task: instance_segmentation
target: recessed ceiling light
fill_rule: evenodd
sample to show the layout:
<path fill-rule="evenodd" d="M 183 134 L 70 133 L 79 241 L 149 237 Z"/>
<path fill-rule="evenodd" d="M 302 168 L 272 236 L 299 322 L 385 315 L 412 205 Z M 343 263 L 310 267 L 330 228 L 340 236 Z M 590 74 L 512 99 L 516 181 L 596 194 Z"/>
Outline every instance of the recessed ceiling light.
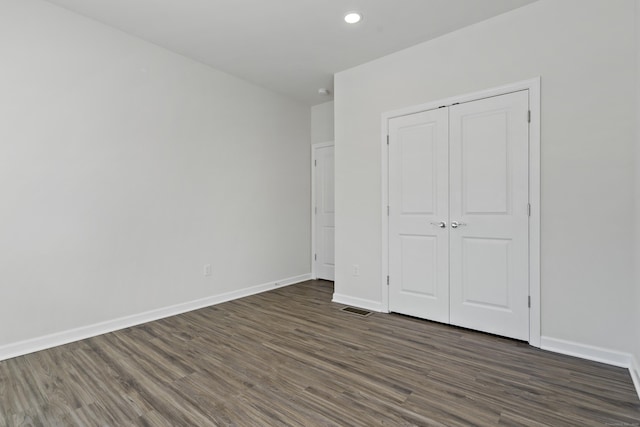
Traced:
<path fill-rule="evenodd" d="M 361 14 L 360 14 L 356 12 L 350 12 L 346 14 L 344 18 L 345 22 L 346 22 L 350 24 L 354 24 L 360 22 L 362 18 Z"/>

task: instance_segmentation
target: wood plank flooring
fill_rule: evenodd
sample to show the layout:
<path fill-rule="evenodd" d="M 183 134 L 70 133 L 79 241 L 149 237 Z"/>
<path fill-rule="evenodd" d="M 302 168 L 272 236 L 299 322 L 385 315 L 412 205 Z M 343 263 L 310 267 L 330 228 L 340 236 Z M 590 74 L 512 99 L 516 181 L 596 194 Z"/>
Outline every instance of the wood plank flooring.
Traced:
<path fill-rule="evenodd" d="M 523 343 L 397 315 L 374 314 L 366 318 L 341 311 L 342 305 L 331 303 L 332 282 L 311 281 L 9 360 L 0 363 L 0 426 L 260 426 L 279 425 L 308 426 L 575 426 L 640 426 L 640 404 L 627 370 L 538 350 Z"/>

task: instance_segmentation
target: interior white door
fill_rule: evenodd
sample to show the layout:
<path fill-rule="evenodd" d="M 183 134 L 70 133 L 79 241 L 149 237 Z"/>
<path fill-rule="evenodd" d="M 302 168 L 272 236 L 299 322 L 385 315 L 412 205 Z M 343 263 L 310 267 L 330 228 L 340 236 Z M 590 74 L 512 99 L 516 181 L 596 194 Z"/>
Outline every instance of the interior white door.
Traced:
<path fill-rule="evenodd" d="M 529 340 L 529 311 L 528 304 L 529 284 L 528 223 L 529 219 L 528 170 L 528 91 L 514 93 L 451 106 L 449 111 L 450 129 L 450 323 L 456 325 L 522 340 Z"/>
<path fill-rule="evenodd" d="M 529 340 L 529 191 L 529 165 L 528 91 L 522 91 L 395 118 L 389 120 L 389 310 L 522 340 Z"/>
<path fill-rule="evenodd" d="M 389 310 L 441 322 L 449 322 L 449 291 L 448 192 L 448 114 L 446 109 L 438 109 L 391 119 L 389 124 Z"/>
<path fill-rule="evenodd" d="M 314 202 L 315 226 L 315 249 L 314 254 L 315 274 L 317 278 L 334 281 L 335 271 L 335 250 L 334 245 L 335 231 L 334 184 L 334 146 L 323 146 L 314 148 L 314 164 L 315 198 Z"/>

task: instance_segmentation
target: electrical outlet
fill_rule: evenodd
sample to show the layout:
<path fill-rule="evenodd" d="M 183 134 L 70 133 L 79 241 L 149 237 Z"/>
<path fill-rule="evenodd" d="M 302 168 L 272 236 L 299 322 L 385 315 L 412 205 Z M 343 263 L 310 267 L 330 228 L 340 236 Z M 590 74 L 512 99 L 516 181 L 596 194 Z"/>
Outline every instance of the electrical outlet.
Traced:
<path fill-rule="evenodd" d="M 360 266 L 355 264 L 353 266 L 353 270 L 352 272 L 353 276 L 360 276 Z"/>
<path fill-rule="evenodd" d="M 209 277 L 212 276 L 212 265 L 210 264 L 205 264 L 203 270 L 203 274 L 205 277 Z"/>

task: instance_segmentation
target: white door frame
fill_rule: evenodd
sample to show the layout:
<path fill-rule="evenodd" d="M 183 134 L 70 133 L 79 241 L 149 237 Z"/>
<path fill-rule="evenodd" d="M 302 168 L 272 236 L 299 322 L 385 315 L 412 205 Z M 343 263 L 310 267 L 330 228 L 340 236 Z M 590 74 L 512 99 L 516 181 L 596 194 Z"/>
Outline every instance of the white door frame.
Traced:
<path fill-rule="evenodd" d="M 318 149 L 334 146 L 334 141 L 325 141 L 327 142 L 316 143 L 312 144 L 311 153 L 311 220 L 312 233 L 311 238 L 311 277 L 313 280 L 317 280 L 315 255 L 316 245 L 316 216 L 315 212 L 316 190 L 316 175 L 315 166 L 317 158 L 316 155 Z"/>
<path fill-rule="evenodd" d="M 441 100 L 387 112 L 382 114 L 381 142 L 382 192 L 381 221 L 382 225 L 381 278 L 382 311 L 389 312 L 389 295 L 388 286 L 389 264 L 389 220 L 388 213 L 389 179 L 388 137 L 389 133 L 388 124 L 390 119 L 450 105 L 457 103 L 468 102 L 524 90 L 529 90 L 529 108 L 531 116 L 529 128 L 529 201 L 531 205 L 531 212 L 529 224 L 529 290 L 531 301 L 529 325 L 529 344 L 539 348 L 541 334 L 540 325 L 541 302 L 540 291 L 540 172 L 540 90 L 541 84 L 540 77 L 535 78 L 481 91 L 452 97 Z"/>

